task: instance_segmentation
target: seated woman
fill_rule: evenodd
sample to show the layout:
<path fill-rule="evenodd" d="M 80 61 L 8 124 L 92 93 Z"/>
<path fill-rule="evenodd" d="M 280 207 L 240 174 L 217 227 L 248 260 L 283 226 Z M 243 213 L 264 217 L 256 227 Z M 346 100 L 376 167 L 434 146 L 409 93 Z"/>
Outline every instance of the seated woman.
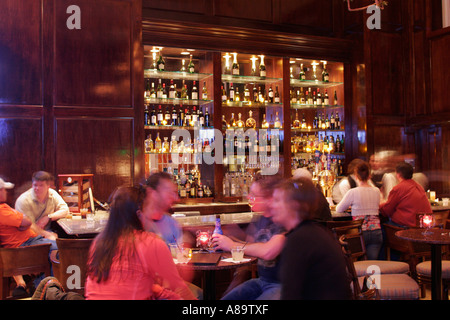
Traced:
<path fill-rule="evenodd" d="M 326 227 L 313 220 L 318 206 L 318 200 L 317 190 L 310 179 L 301 178 L 287 181 L 277 186 L 273 194 L 271 208 L 273 215 L 273 221 L 282 225 L 288 231 L 284 248 L 281 254 L 280 274 L 281 278 L 281 299 L 286 300 L 342 300 L 351 298 L 350 283 L 347 274 L 345 258 L 337 241 Z"/>
<path fill-rule="evenodd" d="M 138 217 L 139 211 L 147 211 L 151 204 L 143 202 L 145 191 L 132 187 L 121 187 L 113 193 L 109 220 L 105 228 L 94 241 L 90 250 L 85 293 L 88 300 L 101 299 L 129 299 L 134 300 L 157 299 L 196 299 L 180 276 L 174 263 L 170 252 L 165 242 L 154 234 L 145 231 Z"/>
<path fill-rule="evenodd" d="M 379 189 L 369 184 L 370 167 L 365 161 L 356 166 L 355 171 L 355 178 L 359 187 L 351 189 L 347 192 L 339 203 L 336 208 L 336 212 L 343 212 L 351 206 L 351 213 L 353 220 L 363 219 L 362 229 L 363 237 L 366 248 L 366 252 L 368 260 L 377 260 L 383 243 L 383 239 L 379 214 L 379 209 L 381 193 Z"/>

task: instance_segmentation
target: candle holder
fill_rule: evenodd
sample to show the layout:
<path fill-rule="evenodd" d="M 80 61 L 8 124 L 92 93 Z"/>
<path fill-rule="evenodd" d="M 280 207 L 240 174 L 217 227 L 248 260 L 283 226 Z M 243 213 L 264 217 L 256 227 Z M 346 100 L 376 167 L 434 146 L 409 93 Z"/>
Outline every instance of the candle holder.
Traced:
<path fill-rule="evenodd" d="M 432 233 L 430 230 L 434 225 L 434 218 L 432 214 L 424 214 L 421 216 L 420 223 L 421 227 L 426 229 L 425 230 L 425 231 L 421 233 L 424 235 L 428 235 Z"/>
<path fill-rule="evenodd" d="M 196 233 L 196 245 L 199 249 L 200 247 L 200 251 L 204 251 L 209 252 L 209 250 L 211 247 L 211 232 L 209 231 L 202 231 L 198 230 Z"/>

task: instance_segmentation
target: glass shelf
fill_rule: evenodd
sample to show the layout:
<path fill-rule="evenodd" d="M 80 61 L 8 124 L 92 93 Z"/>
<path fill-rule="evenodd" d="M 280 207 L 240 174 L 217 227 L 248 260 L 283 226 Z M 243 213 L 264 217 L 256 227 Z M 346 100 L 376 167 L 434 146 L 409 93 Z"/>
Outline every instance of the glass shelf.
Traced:
<path fill-rule="evenodd" d="M 307 129 L 299 128 L 295 128 L 291 127 L 291 131 L 294 132 L 306 133 L 313 132 L 345 132 L 345 129 L 333 129 L 335 130 L 329 129 L 318 129 L 310 128 L 312 129 L 305 128 Z"/>
<path fill-rule="evenodd" d="M 290 79 L 290 82 L 291 86 L 298 87 L 309 87 L 328 88 L 335 87 L 343 84 L 343 82 L 327 82 L 311 80 L 304 80 Z"/>
<path fill-rule="evenodd" d="M 144 72 L 144 78 L 157 78 L 173 80 L 190 80 L 201 81 L 206 79 L 212 76 L 212 74 L 206 73 L 193 73 L 177 71 L 160 71 L 152 69 L 145 69 Z"/>
<path fill-rule="evenodd" d="M 185 105 L 200 106 L 208 104 L 213 103 L 213 100 L 194 100 L 190 99 L 172 98 L 164 98 L 166 99 L 160 98 L 150 98 L 148 101 L 149 104 L 164 104 L 175 105 L 180 104 Z"/>
<path fill-rule="evenodd" d="M 222 81 L 236 83 L 244 84 L 255 83 L 268 84 L 282 81 L 282 79 L 280 78 L 264 78 L 257 76 L 244 76 L 232 75 L 222 74 Z"/>
<path fill-rule="evenodd" d="M 291 109 L 296 109 L 300 110 L 301 109 L 337 109 L 345 107 L 342 105 L 318 105 L 302 104 L 294 103 L 296 104 L 291 104 Z"/>
<path fill-rule="evenodd" d="M 200 127 L 196 127 L 188 126 L 190 127 L 183 126 L 159 125 L 154 126 L 150 125 L 146 125 L 145 124 L 144 129 L 153 130 L 172 130 L 177 129 L 196 130 L 204 130 L 213 129 L 215 128 L 211 126 L 205 127 L 206 126 Z"/>
<path fill-rule="evenodd" d="M 234 107 L 253 108 L 258 108 L 277 107 L 283 107 L 283 104 L 281 103 L 262 103 L 244 102 L 229 102 L 225 103 L 222 103 L 222 107 Z"/>

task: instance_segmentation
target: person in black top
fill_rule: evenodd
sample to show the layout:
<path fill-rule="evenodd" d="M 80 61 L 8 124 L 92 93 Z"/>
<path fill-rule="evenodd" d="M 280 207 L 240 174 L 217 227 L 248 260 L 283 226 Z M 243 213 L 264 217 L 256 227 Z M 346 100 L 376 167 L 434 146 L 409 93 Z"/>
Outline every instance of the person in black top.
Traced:
<path fill-rule="evenodd" d="M 273 221 L 285 227 L 288 232 L 285 246 L 281 254 L 280 268 L 281 286 L 281 299 L 286 300 L 345 300 L 351 298 L 350 280 L 347 273 L 345 259 L 338 242 L 324 226 L 312 220 L 318 205 L 316 188 L 309 179 L 302 178 L 293 180 L 289 180 L 277 186 L 273 194 L 271 209 L 273 213 Z"/>

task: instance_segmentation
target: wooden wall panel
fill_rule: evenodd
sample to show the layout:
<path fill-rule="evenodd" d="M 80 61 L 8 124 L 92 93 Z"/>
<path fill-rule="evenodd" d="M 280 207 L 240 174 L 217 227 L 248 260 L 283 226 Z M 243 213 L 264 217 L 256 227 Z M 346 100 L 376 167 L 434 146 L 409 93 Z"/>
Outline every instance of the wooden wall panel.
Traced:
<path fill-rule="evenodd" d="M 450 78 L 448 55 L 450 51 L 450 35 L 445 36 L 432 39 L 430 44 L 431 66 L 430 64 L 431 72 L 431 113 L 449 112 L 450 108 L 450 92 L 449 88 Z"/>
<path fill-rule="evenodd" d="M 207 6 L 207 2 L 212 0 L 185 0 L 181 1 L 177 0 L 143 0 L 143 8 L 149 8 L 167 11 L 171 11 L 187 13 L 206 14 L 205 9 Z"/>
<path fill-rule="evenodd" d="M 247 20 L 255 20 L 267 22 L 273 22 L 274 11 L 273 10 L 273 0 L 249 0 L 245 1 L 235 0 L 214 0 L 214 15 L 220 17 L 225 17 L 242 19 Z"/>
<path fill-rule="evenodd" d="M 131 91 L 131 54 L 130 31 L 133 25 L 130 2 L 126 1 L 96 0 L 79 0 L 76 4 L 80 7 L 81 15 L 81 30 L 72 30 L 67 28 L 66 21 L 69 16 L 66 12 L 67 7 L 74 3 L 69 0 L 55 1 L 55 59 L 54 63 L 55 89 L 55 105 L 82 106 L 132 106 Z"/>
<path fill-rule="evenodd" d="M 0 104 L 23 104 L 42 105 L 41 58 L 41 43 L 40 32 L 41 26 L 40 11 L 41 1 L 31 0 L 23 0 L 19 6 L 16 0 L 5 0 L 1 2 L 0 19 Z"/>
<path fill-rule="evenodd" d="M 0 154 L 0 175 L 8 179 L 16 185 L 13 191 L 16 198 L 22 190 L 21 185 L 29 185 L 28 183 L 31 179 L 33 172 L 45 169 L 44 165 L 42 162 L 43 155 L 42 134 L 42 118 L 37 117 L 35 118 L 22 117 L 18 117 L 4 118 L 0 118 Z"/>
<path fill-rule="evenodd" d="M 331 34 L 333 31 L 333 1 L 325 0 L 312 0 L 304 1 L 291 0 L 287 1 L 281 1 L 280 10 L 280 23 L 283 24 L 303 26 L 320 29 L 327 33 Z"/>
<path fill-rule="evenodd" d="M 133 140 L 129 137 L 133 137 L 134 123 L 133 119 L 103 119 L 56 119 L 56 161 L 57 171 L 59 174 L 90 173 L 94 174 L 94 196 L 102 201 L 106 201 L 115 187 L 122 185 L 133 185 L 133 169 L 135 158 Z"/>

